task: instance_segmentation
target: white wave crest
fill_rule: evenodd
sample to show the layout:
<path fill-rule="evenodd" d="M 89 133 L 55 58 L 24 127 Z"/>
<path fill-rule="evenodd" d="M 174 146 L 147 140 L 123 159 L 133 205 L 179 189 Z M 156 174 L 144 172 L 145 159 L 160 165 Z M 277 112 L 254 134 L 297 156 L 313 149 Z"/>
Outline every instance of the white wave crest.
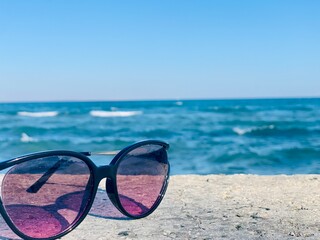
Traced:
<path fill-rule="evenodd" d="M 58 115 L 60 113 L 56 111 L 39 112 L 32 112 L 20 111 L 22 112 L 18 112 L 19 117 L 20 116 L 33 117 L 54 117 Z"/>
<path fill-rule="evenodd" d="M 183 102 L 182 101 L 179 101 L 175 102 L 175 105 L 180 106 L 184 105 L 183 104 Z"/>
<path fill-rule="evenodd" d="M 22 133 L 21 136 L 20 141 L 23 142 L 27 143 L 30 142 L 37 142 L 38 140 L 32 137 L 31 137 L 25 133 Z"/>
<path fill-rule="evenodd" d="M 129 117 L 142 114 L 144 112 L 140 111 L 106 111 L 96 110 L 92 110 L 91 112 L 90 110 L 90 115 L 96 117 Z"/>
<path fill-rule="evenodd" d="M 234 130 L 232 131 L 239 135 L 244 135 L 246 133 L 252 131 L 249 129 L 242 129 L 238 127 L 235 127 L 231 130 Z"/>
<path fill-rule="evenodd" d="M 273 129 L 276 127 L 274 125 L 270 125 L 268 126 L 257 127 L 247 128 L 243 128 L 235 127 L 231 130 L 234 130 L 232 131 L 239 135 L 244 135 L 244 134 L 253 132 L 258 130 Z"/>

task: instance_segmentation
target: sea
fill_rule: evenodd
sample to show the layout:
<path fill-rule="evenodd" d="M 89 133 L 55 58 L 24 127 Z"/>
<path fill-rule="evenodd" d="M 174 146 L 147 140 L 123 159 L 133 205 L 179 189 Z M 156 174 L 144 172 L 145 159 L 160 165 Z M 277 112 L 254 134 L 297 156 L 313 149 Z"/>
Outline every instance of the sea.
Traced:
<path fill-rule="evenodd" d="M 5 160 L 29 153 L 48 150 L 101 151 L 118 150 L 138 141 L 149 139 L 157 139 L 170 143 L 169 156 L 172 174 L 258 174 L 262 175 L 281 174 L 320 174 L 320 99 L 311 99 L 274 99 L 208 100 L 136 101 L 70 102 L 0 103 L 0 161 Z M 111 159 L 101 157 L 93 159 L 97 165 L 108 164 Z"/>

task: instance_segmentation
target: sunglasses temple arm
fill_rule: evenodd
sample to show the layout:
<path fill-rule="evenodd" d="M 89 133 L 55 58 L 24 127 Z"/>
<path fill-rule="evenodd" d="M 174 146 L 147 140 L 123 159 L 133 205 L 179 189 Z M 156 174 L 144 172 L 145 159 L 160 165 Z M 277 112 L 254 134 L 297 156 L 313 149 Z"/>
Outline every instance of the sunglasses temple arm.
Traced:
<path fill-rule="evenodd" d="M 117 151 L 112 151 L 96 152 L 79 152 L 82 154 L 86 156 L 101 155 L 113 156 L 117 155 L 120 151 L 121 150 L 115 150 Z"/>
<path fill-rule="evenodd" d="M 61 165 L 61 164 L 64 160 L 62 159 L 60 159 L 46 172 L 33 184 L 26 190 L 29 193 L 37 193 L 41 188 L 48 180 L 56 171 Z"/>

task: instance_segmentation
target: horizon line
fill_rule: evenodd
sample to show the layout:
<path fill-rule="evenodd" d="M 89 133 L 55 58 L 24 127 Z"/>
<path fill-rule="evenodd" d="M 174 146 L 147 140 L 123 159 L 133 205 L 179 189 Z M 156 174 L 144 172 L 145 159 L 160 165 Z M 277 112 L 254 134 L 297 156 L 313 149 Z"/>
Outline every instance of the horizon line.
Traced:
<path fill-rule="evenodd" d="M 108 99 L 84 100 L 47 100 L 19 101 L 0 101 L 0 104 L 18 104 L 27 103 L 25 104 L 34 103 L 78 103 L 93 102 L 91 103 L 98 102 L 147 102 L 168 101 L 177 101 L 175 102 L 184 101 L 222 101 L 243 100 L 277 100 L 304 99 L 320 99 L 320 96 L 304 96 L 296 97 L 289 96 L 285 97 L 239 97 L 231 98 L 233 97 L 227 98 L 229 97 L 221 98 L 184 98 L 150 99 Z"/>

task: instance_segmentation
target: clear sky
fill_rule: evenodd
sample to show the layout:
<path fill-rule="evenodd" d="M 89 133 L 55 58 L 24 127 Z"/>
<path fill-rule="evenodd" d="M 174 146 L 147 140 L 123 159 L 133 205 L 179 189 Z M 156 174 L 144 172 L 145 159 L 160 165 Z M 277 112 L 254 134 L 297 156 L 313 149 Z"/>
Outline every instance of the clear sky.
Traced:
<path fill-rule="evenodd" d="M 185 0 L 164 0 L 154 1 L 146 0 L 108 1 L 54 0 L 24 1 L 0 0 L 0 101 L 110 100 L 151 99 L 235 98 L 278 97 L 320 97 L 320 0 L 270 0 L 266 1 L 224 0 L 193 1 Z"/>

